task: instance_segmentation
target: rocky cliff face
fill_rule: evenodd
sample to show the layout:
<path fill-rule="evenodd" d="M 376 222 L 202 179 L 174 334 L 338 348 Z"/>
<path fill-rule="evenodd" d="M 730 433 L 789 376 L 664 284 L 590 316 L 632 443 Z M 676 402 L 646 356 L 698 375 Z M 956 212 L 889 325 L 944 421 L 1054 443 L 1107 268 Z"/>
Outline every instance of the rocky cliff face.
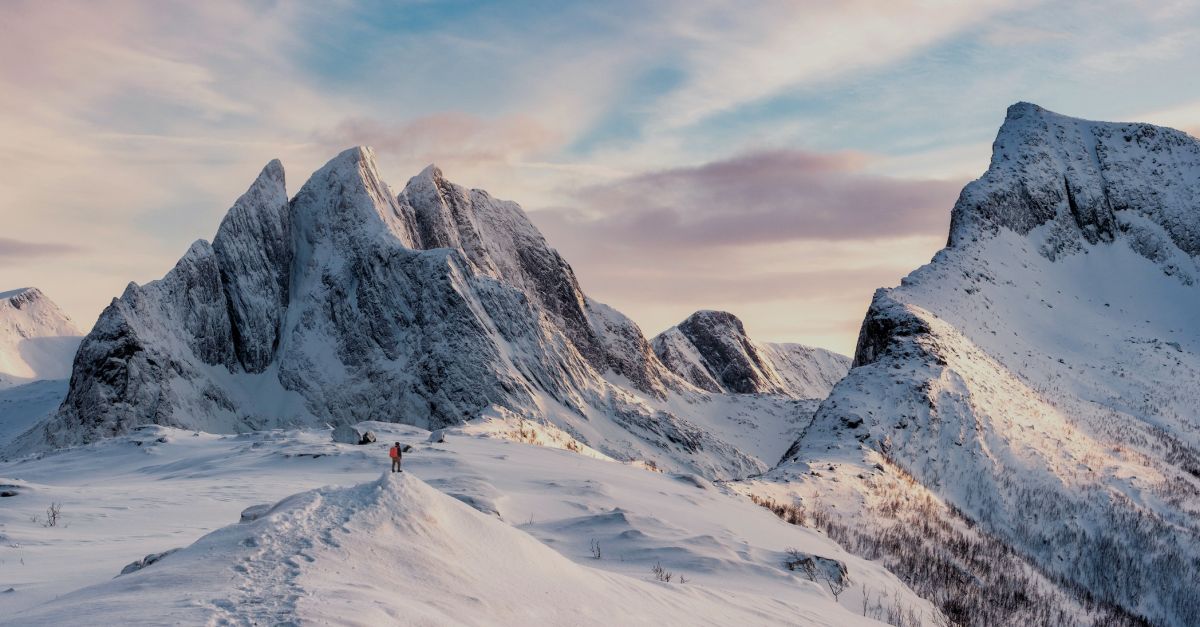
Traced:
<path fill-rule="evenodd" d="M 832 387 L 848 370 L 850 360 L 833 352 L 794 344 L 762 344 L 752 341 L 747 335 L 741 321 L 730 313 L 718 311 L 699 311 L 653 339 L 654 351 L 665 366 L 697 387 L 711 392 L 744 394 L 750 393 L 787 395 L 796 398 L 824 398 Z"/>
<path fill-rule="evenodd" d="M 610 370 L 630 380 L 640 390 L 660 397 L 666 392 L 667 374 L 653 356 L 648 343 L 636 325 L 621 313 L 589 299 L 583 292 L 570 266 L 545 240 L 516 203 L 498 200 L 481 190 L 469 190 L 446 181 L 438 168 L 431 166 L 409 181 L 398 200 L 415 218 L 415 248 L 452 248 L 460 251 L 474 272 L 509 284 L 528 296 L 536 307 L 547 314 L 580 354 L 600 372 Z"/>
<path fill-rule="evenodd" d="M 36 288 L 23 288 L 0 293 L 0 388 L 41 379 L 63 379 L 69 374 L 74 355 L 82 334 L 70 319 L 59 309 L 57 305 Z"/>
<path fill-rule="evenodd" d="M 1092 122 L 1059 115 L 1027 102 L 1011 106 L 993 147 L 992 163 L 984 176 L 965 187 L 953 211 L 949 245 L 955 247 L 1002 228 L 1024 235 L 1043 226 L 1036 235 L 1041 253 L 1051 259 L 1082 249 L 1082 245 L 1109 242 L 1121 234 L 1136 251 L 1193 281 L 1195 277 L 1194 259 L 1200 252 L 1200 221 L 1195 218 L 1195 208 L 1200 205 L 1200 144 L 1182 131 L 1145 124 Z M 1178 262 L 1186 267 L 1170 268 Z"/>
<path fill-rule="evenodd" d="M 230 315 L 230 332 L 238 363 L 248 372 L 257 373 L 267 369 L 279 346 L 285 314 L 290 298 L 290 286 L 293 254 L 292 223 L 282 164 L 276 160 L 268 164 L 246 193 L 236 201 L 223 220 L 213 241 L 213 248 Z"/>
<path fill-rule="evenodd" d="M 1176 582 L 1200 577 L 1200 532 L 1194 517 L 1200 510 L 1200 426 L 1192 407 L 1200 392 L 1200 337 L 1192 322 L 1200 308 L 1200 290 L 1194 284 L 1200 211 L 1200 142 L 1177 131 L 1140 124 L 1099 123 L 1067 118 L 1028 104 L 1013 105 L 998 135 L 989 172 L 965 188 L 954 210 L 949 246 L 894 288 L 878 291 L 862 325 L 853 369 L 836 387 L 775 472 L 780 479 L 850 494 L 867 504 L 882 497 L 878 486 L 912 479 L 1038 568 L 1154 624 L 1184 625 L 1200 620 L 1200 595 Z M 869 506 L 854 523 L 865 530 L 874 524 Z M 844 467 L 836 484 L 821 477 Z"/>
<path fill-rule="evenodd" d="M 638 327 L 624 315 L 585 296 L 571 268 L 530 223 L 518 205 L 452 184 L 432 165 L 394 195 L 379 176 L 370 150 L 357 148 L 342 153 L 316 172 L 289 201 L 281 165 L 272 161 L 224 218 L 211 245 L 198 240 L 162 280 L 131 286 L 106 309 L 80 349 L 67 398 L 56 416 L 31 435 L 56 446 L 85 442 L 151 423 L 218 432 L 387 420 L 439 429 L 491 412 L 553 422 L 577 438 L 621 459 L 651 459 L 667 467 L 684 467 L 718 477 L 741 476 L 767 468 L 756 449 L 776 447 L 761 433 L 716 435 L 704 420 L 724 420 L 725 403 L 709 404 L 713 416 L 689 408 L 706 394 L 665 368 Z M 803 417 L 783 401 L 763 411 L 765 421 L 776 411 L 784 433 Z"/>

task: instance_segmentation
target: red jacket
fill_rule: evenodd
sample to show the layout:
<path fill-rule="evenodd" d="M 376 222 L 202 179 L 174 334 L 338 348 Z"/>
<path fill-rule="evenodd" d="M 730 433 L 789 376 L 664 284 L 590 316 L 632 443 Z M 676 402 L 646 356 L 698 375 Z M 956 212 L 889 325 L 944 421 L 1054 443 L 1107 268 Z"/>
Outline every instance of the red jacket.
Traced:
<path fill-rule="evenodd" d="M 401 457 L 401 452 L 399 446 L 392 446 L 389 451 L 389 456 L 393 459 L 397 459 Z"/>

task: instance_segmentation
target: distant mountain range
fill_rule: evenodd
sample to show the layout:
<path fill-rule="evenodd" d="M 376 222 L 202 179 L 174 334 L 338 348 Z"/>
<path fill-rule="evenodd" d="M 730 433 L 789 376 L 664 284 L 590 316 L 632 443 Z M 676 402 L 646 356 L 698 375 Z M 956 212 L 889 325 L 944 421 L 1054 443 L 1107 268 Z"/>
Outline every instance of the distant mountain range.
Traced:
<path fill-rule="evenodd" d="M 815 404 L 796 401 L 823 398 L 848 368 L 849 360 L 823 350 L 749 342 L 739 321 L 729 314 L 698 313 L 655 344 L 671 351 L 666 363 L 630 318 L 586 296 L 568 263 L 548 244 L 517 204 L 451 183 L 431 165 L 396 194 L 381 179 L 369 148 L 345 150 L 315 173 L 289 201 L 281 163 L 270 162 L 224 218 L 212 243 L 197 241 L 163 279 L 140 286 L 133 284 L 103 312 L 79 350 L 68 395 L 59 412 L 21 444 L 70 445 L 124 433 L 137 425 L 156 424 L 217 432 L 386 420 L 436 429 L 498 411 L 548 423 L 619 459 L 644 459 L 662 467 L 690 468 L 717 477 L 739 477 L 768 470 L 806 422 Z M 699 358 L 707 378 L 696 378 L 691 357 Z M 748 426 L 738 417 L 750 410 L 761 418 Z M 720 325 L 703 328 L 716 314 Z"/>

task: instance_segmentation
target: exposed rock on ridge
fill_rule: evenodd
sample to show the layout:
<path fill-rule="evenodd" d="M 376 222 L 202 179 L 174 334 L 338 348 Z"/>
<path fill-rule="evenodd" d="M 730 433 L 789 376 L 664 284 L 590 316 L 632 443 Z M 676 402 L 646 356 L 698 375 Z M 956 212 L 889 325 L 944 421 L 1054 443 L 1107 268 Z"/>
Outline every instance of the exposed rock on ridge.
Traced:
<path fill-rule="evenodd" d="M 668 368 L 694 385 L 707 391 L 721 393 L 738 393 L 781 394 L 797 398 L 823 398 L 848 369 L 849 359 L 830 351 L 793 344 L 759 344 L 749 338 L 740 319 L 726 311 L 697 311 L 679 324 L 656 336 L 653 341 L 654 352 Z"/>
<path fill-rule="evenodd" d="M 1200 253 L 1200 223 L 1193 214 L 1200 201 L 1200 142 L 1180 131 L 1141 123 L 1110 123 L 1081 120 L 1055 114 L 1029 102 L 1012 105 L 994 143 L 991 165 L 984 176 L 965 187 L 952 213 L 949 246 L 959 246 L 984 233 L 1003 227 L 1024 235 L 1036 228 L 1048 224 L 1041 252 L 1051 258 L 1079 249 L 1080 244 L 1110 241 L 1120 232 L 1128 232 L 1139 252 L 1156 261 L 1168 255 L 1161 249 L 1169 243 L 1193 258 Z"/>

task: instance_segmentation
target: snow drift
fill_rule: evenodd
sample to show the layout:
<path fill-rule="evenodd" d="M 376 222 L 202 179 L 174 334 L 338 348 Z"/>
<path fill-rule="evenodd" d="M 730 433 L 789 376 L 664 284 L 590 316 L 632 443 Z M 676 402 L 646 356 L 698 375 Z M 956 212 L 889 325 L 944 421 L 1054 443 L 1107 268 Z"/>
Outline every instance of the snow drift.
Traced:
<path fill-rule="evenodd" d="M 802 607 L 768 598 L 693 585 L 672 585 L 592 569 L 576 564 L 521 531 L 437 491 L 408 474 L 386 474 L 379 480 L 350 488 L 329 488 L 297 494 L 267 508 L 254 508 L 243 521 L 208 534 L 189 547 L 152 557 L 111 581 L 71 593 L 15 617 L 22 625 L 50 625 L 76 621 L 81 615 L 98 624 L 295 624 L 299 623 L 449 625 L 520 624 L 632 625 L 825 624 L 876 624 L 815 595 Z"/>

